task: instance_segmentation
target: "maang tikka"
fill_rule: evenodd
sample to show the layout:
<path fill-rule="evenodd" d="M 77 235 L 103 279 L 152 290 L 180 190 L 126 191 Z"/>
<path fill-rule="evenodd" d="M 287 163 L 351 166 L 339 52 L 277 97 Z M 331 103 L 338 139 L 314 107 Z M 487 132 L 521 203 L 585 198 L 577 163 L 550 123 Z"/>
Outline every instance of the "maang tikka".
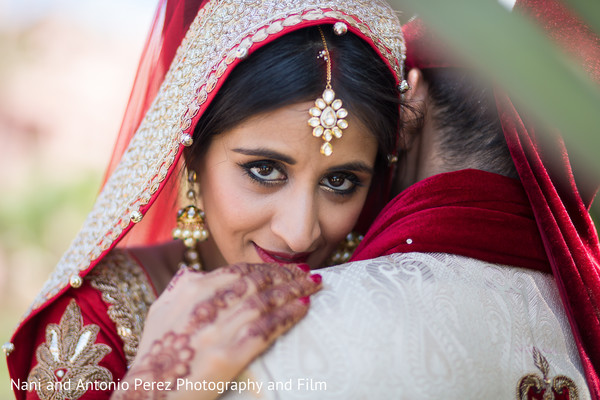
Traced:
<path fill-rule="evenodd" d="M 184 259 L 179 266 L 183 268 L 188 267 L 194 270 L 198 271 L 202 269 L 201 261 L 197 249 L 197 242 L 204 241 L 208 238 L 209 234 L 205 226 L 205 215 L 203 211 L 195 206 L 196 202 L 196 193 L 194 187 L 196 180 L 196 175 L 195 171 L 189 171 L 188 178 L 189 188 L 185 196 L 191 201 L 191 204 L 178 210 L 177 215 L 177 225 L 172 234 L 174 239 L 182 239 L 186 249 L 184 255 Z"/>
<path fill-rule="evenodd" d="M 348 123 L 346 119 L 348 113 L 346 109 L 342 108 L 342 101 L 335 98 L 335 93 L 332 88 L 331 83 L 331 59 L 326 40 L 321 27 L 318 27 L 323 42 L 324 48 L 319 54 L 318 58 L 323 58 L 327 65 L 327 79 L 326 87 L 321 97 L 315 100 L 315 106 L 308 111 L 311 117 L 307 122 L 313 129 L 313 136 L 322 138 L 325 142 L 321 147 L 320 151 L 323 155 L 328 156 L 332 155 L 333 149 L 330 142 L 334 138 L 341 138 L 343 134 L 343 130 L 348 127 Z"/>

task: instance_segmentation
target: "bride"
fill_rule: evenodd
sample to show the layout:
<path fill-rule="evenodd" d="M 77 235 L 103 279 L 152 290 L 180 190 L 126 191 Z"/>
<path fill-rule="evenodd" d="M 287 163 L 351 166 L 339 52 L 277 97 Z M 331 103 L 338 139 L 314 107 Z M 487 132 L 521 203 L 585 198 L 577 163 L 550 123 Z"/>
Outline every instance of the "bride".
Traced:
<path fill-rule="evenodd" d="M 346 260 L 377 212 L 385 204 L 398 147 L 403 68 L 404 42 L 394 11 L 382 1 L 202 1 L 168 0 L 160 3 L 103 190 L 83 227 L 5 348 L 17 398 L 65 399 L 108 398 L 114 389 L 122 389 L 121 395 L 131 395 L 123 383 L 144 382 L 139 389 L 156 394 L 181 378 L 230 381 L 250 360 L 307 313 L 310 295 L 321 289 L 320 275 L 310 275 L 310 270 Z"/>

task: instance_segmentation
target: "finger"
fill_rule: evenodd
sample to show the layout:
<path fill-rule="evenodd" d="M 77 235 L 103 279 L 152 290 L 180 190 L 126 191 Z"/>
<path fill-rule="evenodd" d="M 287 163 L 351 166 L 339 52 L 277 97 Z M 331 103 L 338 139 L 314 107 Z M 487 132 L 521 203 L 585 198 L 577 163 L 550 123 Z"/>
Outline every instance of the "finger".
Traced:
<path fill-rule="evenodd" d="M 310 296 L 322 288 L 320 275 L 303 277 L 300 281 L 294 281 L 286 282 L 276 286 L 268 288 L 249 297 L 242 303 L 236 307 L 232 307 L 222 311 L 220 316 L 221 324 L 218 329 L 233 342 L 238 341 L 240 336 L 239 332 L 243 331 L 263 316 L 288 303 L 294 302 L 301 298 Z"/>
<path fill-rule="evenodd" d="M 234 268 L 224 267 L 224 273 L 217 270 L 209 272 L 200 273 L 186 268 L 180 269 L 175 275 L 165 291 L 160 297 L 171 298 L 179 304 L 186 304 L 191 305 L 212 298 L 217 290 L 231 286 L 235 286 L 237 281 L 244 275 L 251 271 L 251 268 Z M 229 289 L 234 291 L 233 287 Z"/>
<path fill-rule="evenodd" d="M 242 342 L 246 337 L 249 341 L 253 338 L 262 339 L 268 345 L 278 336 L 288 330 L 308 312 L 310 302 L 307 297 L 303 297 L 292 302 L 287 303 L 261 316 L 258 320 L 251 324 L 249 328 L 242 337 Z"/>
<path fill-rule="evenodd" d="M 165 289 L 166 292 L 173 290 L 173 289 L 182 276 L 183 276 L 187 273 L 191 273 L 192 272 L 190 269 L 186 268 L 179 268 L 179 269 L 176 274 L 172 277 L 167 286 Z"/>
<path fill-rule="evenodd" d="M 206 299 L 211 297 L 217 288 L 222 288 L 220 296 L 227 297 L 245 289 L 237 281 L 244 276 L 248 276 L 258 291 L 270 284 L 279 282 L 306 275 L 310 268 L 305 265 L 298 266 L 294 265 L 289 265 L 283 268 L 276 264 L 253 264 L 241 263 L 221 268 L 207 273 L 201 273 L 184 268 L 180 269 L 174 276 L 161 296 L 166 299 L 183 297 L 188 302 Z M 178 293 L 175 295 L 169 295 L 174 291 Z"/>
<path fill-rule="evenodd" d="M 302 279 L 290 281 L 279 285 L 268 288 L 248 298 L 244 305 L 244 309 L 257 310 L 261 316 L 275 308 L 280 307 L 286 303 L 298 298 L 310 296 L 321 289 L 321 275 L 315 274 Z"/>
<path fill-rule="evenodd" d="M 281 268 L 287 269 L 296 276 L 305 275 L 301 273 L 304 272 L 305 273 L 307 274 L 311 272 L 311 267 L 306 264 L 283 264 L 279 265 L 280 264 L 277 265 Z M 298 270 L 303 271 L 299 272 Z"/>
<path fill-rule="evenodd" d="M 224 287 L 216 289 L 213 296 L 200 302 L 192 308 L 188 329 L 190 331 L 200 330 L 205 325 L 213 323 L 220 312 L 225 317 L 230 314 L 236 309 L 235 306 L 258 293 L 262 293 L 265 289 L 283 285 L 287 285 L 288 290 L 293 290 L 295 297 L 305 296 L 314 292 L 315 281 L 302 271 L 301 272 L 305 275 L 299 278 L 295 278 L 293 273 L 289 270 L 274 266 L 262 268 L 252 268 L 250 273 L 233 282 L 229 283 Z"/>
<path fill-rule="evenodd" d="M 277 338 L 286 332 L 296 324 L 307 314 L 310 302 L 308 297 L 304 297 L 287 303 L 271 312 L 261 316 L 256 320 L 246 326 L 239 334 L 237 341 L 237 345 L 231 356 L 240 360 L 252 360 L 258 355 L 264 352 L 274 341 Z"/>
<path fill-rule="evenodd" d="M 271 313 L 260 317 L 245 325 L 245 329 L 232 336 L 219 334 L 215 331 L 210 333 L 211 329 L 204 330 L 198 335 L 192 339 L 195 343 L 195 347 L 207 350 L 198 369 L 192 369 L 196 372 L 200 369 L 208 367 L 210 372 L 217 374 L 212 377 L 212 381 L 228 380 L 237 375 L 253 360 L 267 349 L 270 344 L 279 336 L 287 331 L 306 315 L 310 301 L 306 298 L 296 299 L 276 309 Z M 229 332 L 226 330 L 219 330 L 219 332 Z"/>
<path fill-rule="evenodd" d="M 215 304 L 220 308 L 226 308 L 234 305 L 243 299 L 257 292 L 264 290 L 265 288 L 287 282 L 293 279 L 293 275 L 287 271 L 278 267 L 261 270 L 255 270 L 243 276 L 237 280 L 221 288 L 216 289 L 214 297 Z"/>
<path fill-rule="evenodd" d="M 302 276 L 311 271 L 307 264 L 283 264 L 283 265 L 272 263 L 263 263 L 259 264 L 245 263 L 239 263 L 220 268 L 210 273 L 217 275 L 236 274 L 239 276 L 246 275 L 255 271 L 263 271 L 275 269 L 286 271 L 294 276 Z"/>

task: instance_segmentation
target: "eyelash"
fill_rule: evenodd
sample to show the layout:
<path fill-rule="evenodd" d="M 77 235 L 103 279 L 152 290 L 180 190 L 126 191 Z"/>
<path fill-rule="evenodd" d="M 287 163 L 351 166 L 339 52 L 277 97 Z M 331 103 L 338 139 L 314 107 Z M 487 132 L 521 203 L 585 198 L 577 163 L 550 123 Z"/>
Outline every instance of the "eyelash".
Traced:
<path fill-rule="evenodd" d="M 286 178 L 287 178 L 286 174 L 283 172 L 281 167 L 275 162 L 267 160 L 261 160 L 259 161 L 255 161 L 243 164 L 238 164 L 244 171 L 245 174 L 251 179 L 259 184 L 267 187 L 271 187 L 280 184 L 283 180 L 271 180 L 261 178 L 251 170 L 255 168 L 269 167 L 277 171 L 281 174 Z"/>
<path fill-rule="evenodd" d="M 324 177 L 322 181 L 329 179 L 336 175 L 341 175 L 345 179 L 349 181 L 352 185 L 352 187 L 348 189 L 343 190 L 339 190 L 323 185 L 324 190 L 326 190 L 337 195 L 342 196 L 347 196 L 351 195 L 356 192 L 356 190 L 364 185 L 356 175 L 352 173 L 340 171 L 335 171 Z"/>
<path fill-rule="evenodd" d="M 283 167 L 279 165 L 279 163 L 269 160 L 261 160 L 244 163 L 239 163 L 239 165 L 247 176 L 255 182 L 266 187 L 272 187 L 279 184 L 287 178 Z M 342 196 L 347 196 L 351 195 L 360 187 L 365 186 L 356 175 L 352 173 L 340 171 L 335 171 L 330 173 L 321 180 L 321 182 L 331 178 L 335 175 L 340 175 L 352 183 L 352 187 L 345 190 L 337 190 L 331 187 L 322 184 L 323 189 L 335 195 Z M 284 179 L 270 180 L 261 178 L 252 171 L 253 168 L 269 167 L 277 171 L 285 177 Z"/>

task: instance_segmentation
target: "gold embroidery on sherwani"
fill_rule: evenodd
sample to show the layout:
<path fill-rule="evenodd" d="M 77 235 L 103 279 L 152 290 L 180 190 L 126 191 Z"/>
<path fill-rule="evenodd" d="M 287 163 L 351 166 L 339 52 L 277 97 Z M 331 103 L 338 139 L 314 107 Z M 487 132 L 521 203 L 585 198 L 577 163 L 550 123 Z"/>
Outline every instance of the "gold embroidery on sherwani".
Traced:
<path fill-rule="evenodd" d="M 114 250 L 85 278 L 90 280 L 91 285 L 102 293 L 103 300 L 109 304 L 108 315 L 117 327 L 117 332 L 123 342 L 123 347 L 128 366 L 132 363 L 137 351 L 146 316 L 150 306 L 156 298 L 149 281 L 141 267 L 124 251 Z"/>
<path fill-rule="evenodd" d="M 578 400 L 578 390 L 573 380 L 563 375 L 558 375 L 551 379 L 549 378 L 550 366 L 546 359 L 536 347 L 533 347 L 533 352 L 534 364 L 542 373 L 542 377 L 538 374 L 528 374 L 521 378 L 517 387 L 517 400 L 527 400 L 530 390 L 533 389 L 534 393 L 540 395 L 543 391 L 543 400 L 555 399 L 555 394 L 564 395 L 566 390 L 569 395 L 569 400 Z"/>
<path fill-rule="evenodd" d="M 80 398 L 94 382 L 112 382 L 112 374 L 108 369 L 97 365 L 106 354 L 110 353 L 111 349 L 107 344 L 95 344 L 99 328 L 96 324 L 83 325 L 83 320 L 80 309 L 75 300 L 71 300 L 60 320 L 59 324 L 49 324 L 46 328 L 46 342 L 39 345 L 36 352 L 37 364 L 31 371 L 28 378 L 28 386 L 35 389 L 41 400 L 75 400 Z"/>

